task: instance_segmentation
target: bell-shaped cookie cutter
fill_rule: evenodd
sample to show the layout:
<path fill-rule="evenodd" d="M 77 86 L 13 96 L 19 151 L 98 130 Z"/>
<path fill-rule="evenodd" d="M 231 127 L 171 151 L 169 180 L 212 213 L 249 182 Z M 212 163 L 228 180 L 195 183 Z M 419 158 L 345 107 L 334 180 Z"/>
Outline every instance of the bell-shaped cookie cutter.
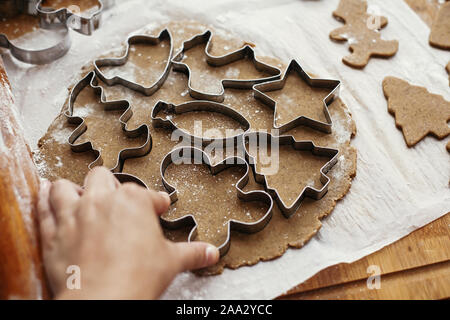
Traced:
<path fill-rule="evenodd" d="M 122 57 L 116 58 L 109 58 L 99 59 L 94 61 L 94 68 L 97 75 L 100 79 L 108 85 L 111 86 L 118 84 L 122 85 L 139 92 L 147 96 L 151 95 L 161 88 L 170 73 L 171 65 L 171 60 L 173 52 L 173 44 L 172 37 L 168 29 L 163 29 L 158 36 L 136 35 L 129 37 L 127 41 L 126 52 Z M 134 44 L 143 44 L 156 45 L 167 40 L 168 40 L 170 44 L 169 54 L 167 62 L 163 72 L 156 82 L 150 86 L 146 87 L 135 82 L 127 80 L 120 76 L 109 78 L 104 75 L 100 69 L 102 67 L 119 66 L 123 65 L 128 61 L 130 46 Z"/>
<path fill-rule="evenodd" d="M 151 114 L 153 127 L 164 127 L 173 130 L 178 130 L 181 136 L 190 139 L 190 141 L 195 143 L 199 140 L 203 146 L 205 145 L 213 143 L 217 146 L 223 147 L 233 142 L 233 145 L 237 145 L 242 137 L 243 133 L 247 132 L 250 128 L 250 124 L 247 119 L 238 112 L 226 105 L 211 101 L 197 100 L 199 101 L 190 101 L 177 105 L 169 104 L 160 100 L 154 107 Z M 209 138 L 196 136 L 184 130 L 180 129 L 172 119 L 163 119 L 157 115 L 162 111 L 169 112 L 175 114 L 179 114 L 197 111 L 205 111 L 222 114 L 235 120 L 242 125 L 245 130 L 242 132 L 238 132 L 232 136 L 220 138 L 214 137 Z"/>
<path fill-rule="evenodd" d="M 151 136 L 148 126 L 144 124 L 134 130 L 126 130 L 126 124 L 133 114 L 131 107 L 128 101 L 124 100 L 111 101 L 107 102 L 104 93 L 102 86 L 98 86 L 98 81 L 93 71 L 88 74 L 74 86 L 70 94 L 68 109 L 65 113 L 69 123 L 77 125 L 76 129 L 72 132 L 68 140 L 73 152 L 79 152 L 94 151 L 97 158 L 93 162 L 89 164 L 89 169 L 103 164 L 103 160 L 99 151 L 95 149 L 90 141 L 79 144 L 75 141 L 87 130 L 87 126 L 83 118 L 74 115 L 74 104 L 81 91 L 87 86 L 91 86 L 100 97 L 100 101 L 106 110 L 122 110 L 124 111 L 119 120 L 125 135 L 131 138 L 143 135 L 147 137 L 146 141 L 142 146 L 134 148 L 128 148 L 120 150 L 116 164 L 113 168 L 110 168 L 112 172 L 117 172 L 121 171 L 125 159 L 144 156 L 150 152 L 152 144 Z"/>
<path fill-rule="evenodd" d="M 172 60 L 174 70 L 177 71 L 182 72 L 188 75 L 188 87 L 190 95 L 194 98 L 200 100 L 207 100 L 219 102 L 223 102 L 224 98 L 225 88 L 250 89 L 256 84 L 281 78 L 281 70 L 260 61 L 256 58 L 253 48 L 247 45 L 233 52 L 220 56 L 212 56 L 209 52 L 212 45 L 212 32 L 208 30 L 202 34 L 197 35 L 183 43 L 182 49 L 176 54 Z M 251 59 L 256 69 L 262 72 L 269 74 L 270 76 L 262 78 L 241 80 L 237 79 L 221 79 L 222 88 L 220 94 L 213 94 L 199 91 L 193 88 L 191 84 L 191 71 L 188 65 L 182 62 L 185 52 L 194 47 L 203 43 L 206 43 L 205 51 L 206 61 L 210 66 L 219 67 L 243 59 L 247 57 Z"/>
<path fill-rule="evenodd" d="M 335 149 L 320 147 L 316 146 L 312 141 L 296 141 L 293 136 L 286 135 L 284 136 L 273 136 L 269 133 L 265 132 L 250 132 L 245 134 L 244 135 L 243 142 L 247 160 L 252 168 L 256 182 L 263 184 L 265 189 L 272 197 L 278 205 L 284 216 L 288 218 L 297 212 L 297 211 L 305 197 L 308 197 L 317 200 L 322 199 L 328 191 L 328 187 L 331 180 L 326 174 L 338 161 L 339 150 Z M 291 145 L 295 150 L 310 151 L 313 155 L 327 157 L 331 159 L 320 170 L 321 175 L 320 180 L 323 185 L 321 189 L 317 189 L 309 186 L 304 187 L 303 189 L 292 205 L 287 206 L 276 189 L 272 188 L 269 186 L 265 175 L 256 170 L 256 161 L 255 156 L 251 155 L 248 149 L 248 143 L 257 143 L 261 138 L 266 140 L 266 145 L 273 145 L 273 140 L 277 146 L 284 145 Z"/>
<path fill-rule="evenodd" d="M 281 134 L 301 125 L 304 125 L 323 132 L 328 133 L 332 133 L 332 120 L 329 112 L 328 107 L 335 98 L 338 97 L 340 88 L 340 80 L 332 80 L 311 78 L 303 69 L 296 60 L 292 60 L 289 65 L 282 79 L 258 84 L 253 87 L 254 93 L 254 97 L 273 109 L 275 115 L 273 124 L 274 128 L 279 130 Z M 297 72 L 304 81 L 311 87 L 323 88 L 327 88 L 332 91 L 323 100 L 324 107 L 323 111 L 327 122 L 318 121 L 304 116 L 300 116 L 282 126 L 277 126 L 276 120 L 277 108 L 277 102 L 264 93 L 265 92 L 275 91 L 284 88 L 288 77 L 291 72 Z"/>
<path fill-rule="evenodd" d="M 177 191 L 165 178 L 165 171 L 175 160 L 184 163 L 199 163 L 207 165 L 213 175 L 217 174 L 222 171 L 230 167 L 242 165 L 246 167 L 246 171 L 243 177 L 237 182 L 235 186 L 238 198 L 243 202 L 259 201 L 269 205 L 266 212 L 257 222 L 243 222 L 232 219 L 227 223 L 227 238 L 218 248 L 221 256 L 225 255 L 228 251 L 230 247 L 231 230 L 246 233 L 255 233 L 264 229 L 269 222 L 272 216 L 273 200 L 267 192 L 258 190 L 246 192 L 242 191 L 249 181 L 249 165 L 243 158 L 237 157 L 230 157 L 213 166 L 209 157 L 203 150 L 190 146 L 177 148 L 168 153 L 161 163 L 161 174 L 163 185 L 169 194 L 172 204 L 178 200 Z M 194 215 L 190 214 L 178 219 L 170 220 L 161 217 L 160 219 L 162 226 L 168 229 L 178 229 L 184 227 L 192 227 L 188 239 L 189 242 L 194 240 L 197 234 L 197 222 Z"/>

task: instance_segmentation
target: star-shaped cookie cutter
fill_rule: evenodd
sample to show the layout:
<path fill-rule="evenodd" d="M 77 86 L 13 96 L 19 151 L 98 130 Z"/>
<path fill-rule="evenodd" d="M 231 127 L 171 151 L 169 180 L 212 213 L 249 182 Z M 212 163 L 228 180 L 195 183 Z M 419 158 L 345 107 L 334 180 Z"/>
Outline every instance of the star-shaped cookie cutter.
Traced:
<path fill-rule="evenodd" d="M 100 103 L 104 106 L 105 110 L 122 110 L 124 111 L 119 120 L 125 135 L 131 138 L 137 137 L 143 135 L 147 137 L 145 142 L 142 146 L 134 148 L 127 148 L 120 150 L 116 164 L 113 168 L 110 168 L 112 172 L 118 172 L 122 170 L 123 162 L 129 158 L 144 156 L 150 152 L 152 143 L 149 127 L 144 124 L 133 130 L 126 129 L 126 124 L 133 114 L 131 107 L 128 101 L 124 100 L 111 101 L 107 102 L 104 93 L 102 86 L 98 86 L 98 81 L 96 77 L 95 72 L 91 71 L 81 80 L 74 86 L 70 94 L 68 108 L 65 114 L 69 123 L 77 125 L 76 129 L 72 132 L 68 139 L 69 144 L 73 152 L 81 152 L 92 151 L 96 154 L 96 159 L 88 165 L 89 169 L 103 164 L 103 160 L 100 151 L 96 150 L 90 141 L 79 144 L 75 141 L 88 129 L 84 119 L 78 116 L 74 116 L 74 104 L 79 94 L 85 87 L 90 86 L 94 89 L 95 93 L 99 95 L 100 99 Z"/>
<path fill-rule="evenodd" d="M 147 96 L 151 95 L 161 88 L 170 73 L 171 65 L 171 60 L 173 52 L 173 43 L 171 34 L 168 29 L 163 29 L 158 36 L 136 35 L 129 37 L 127 41 L 126 52 L 122 57 L 114 58 L 109 58 L 99 59 L 94 61 L 94 68 L 97 75 L 100 79 L 108 85 L 111 86 L 118 84 L 122 85 L 139 92 Z M 159 78 L 150 86 L 146 87 L 135 82 L 127 80 L 120 76 L 116 76 L 112 78 L 107 78 L 100 69 L 102 67 L 110 67 L 123 65 L 128 61 L 130 49 L 130 46 L 134 44 L 143 44 L 156 45 L 166 40 L 168 40 L 170 44 L 169 54 L 167 62 L 163 72 Z"/>
<path fill-rule="evenodd" d="M 273 200 L 267 192 L 259 190 L 244 192 L 243 189 L 247 184 L 249 180 L 249 165 L 243 158 L 237 157 L 230 157 L 213 166 L 209 157 L 203 150 L 193 147 L 188 146 L 174 149 L 170 153 L 166 155 L 161 164 L 160 170 L 163 184 L 169 194 L 172 204 L 178 200 L 177 191 L 175 187 L 168 183 L 164 176 L 166 170 L 175 160 L 184 163 L 197 163 L 207 165 L 213 175 L 217 174 L 226 169 L 235 166 L 246 165 L 246 171 L 244 175 L 236 184 L 237 195 L 240 200 L 245 202 L 258 201 L 268 204 L 268 208 L 265 214 L 256 222 L 243 222 L 232 219 L 227 222 L 227 238 L 218 248 L 221 256 L 225 255 L 228 251 L 230 247 L 231 232 L 232 230 L 245 233 L 255 233 L 262 230 L 269 222 L 272 216 Z M 178 229 L 184 227 L 192 227 L 188 237 L 189 242 L 194 241 L 197 234 L 198 224 L 193 214 L 189 214 L 178 219 L 171 220 L 160 218 L 162 226 L 168 229 Z"/>
<path fill-rule="evenodd" d="M 187 74 L 188 78 L 188 87 L 191 97 L 200 100 L 207 100 L 219 102 L 223 102 L 224 98 L 225 88 L 251 89 L 253 85 L 263 82 L 279 79 L 281 75 L 281 70 L 260 61 L 256 58 L 255 53 L 252 47 L 247 45 L 233 52 L 220 56 L 213 56 L 208 52 L 212 46 L 212 32 L 208 30 L 202 34 L 197 35 L 183 43 L 182 49 L 176 54 L 172 60 L 174 70 Z M 206 61 L 210 66 L 219 67 L 249 57 L 257 70 L 271 75 L 263 78 L 255 79 L 240 80 L 238 79 L 222 79 L 221 82 L 222 88 L 220 94 L 213 94 L 199 91 L 193 88 L 191 84 L 191 71 L 188 65 L 181 62 L 184 56 L 186 51 L 202 43 L 206 43 L 205 51 Z"/>
<path fill-rule="evenodd" d="M 296 141 L 293 136 L 288 135 L 282 136 L 273 136 L 269 133 L 265 132 L 252 132 L 244 134 L 243 140 L 246 157 L 252 168 L 256 182 L 263 184 L 265 189 L 271 196 L 278 205 L 284 216 L 288 218 L 295 214 L 306 196 L 315 200 L 319 200 L 323 198 L 328 191 L 328 187 L 331 180 L 326 174 L 338 161 L 339 150 L 330 148 L 318 147 L 311 141 Z M 321 175 L 320 180 L 323 185 L 321 189 L 317 189 L 309 186 L 304 187 L 300 194 L 295 200 L 291 206 L 287 206 L 276 189 L 272 188 L 269 186 L 265 175 L 256 170 L 256 161 L 255 156 L 251 155 L 247 147 L 248 142 L 255 143 L 261 139 L 266 139 L 266 145 L 273 145 L 272 141 L 275 141 L 275 145 L 291 145 L 295 150 L 306 151 L 310 151 L 313 155 L 331 158 L 320 170 Z"/>
<path fill-rule="evenodd" d="M 289 65 L 282 79 L 258 84 L 253 87 L 254 93 L 254 97 L 262 102 L 274 110 L 274 119 L 273 128 L 280 130 L 280 135 L 301 125 L 308 126 L 314 129 L 327 133 L 332 133 L 332 120 L 328 108 L 332 101 L 339 95 L 340 85 L 340 81 L 336 80 L 318 79 L 312 78 L 307 74 L 296 60 L 292 60 Z M 291 72 L 297 72 L 304 81 L 311 87 L 324 88 L 330 89 L 331 91 L 324 99 L 324 114 L 327 122 L 324 122 L 306 117 L 302 115 L 291 121 L 281 126 L 277 126 L 277 121 L 276 117 L 277 111 L 277 102 L 264 93 L 283 89 L 286 83 L 288 77 Z"/>

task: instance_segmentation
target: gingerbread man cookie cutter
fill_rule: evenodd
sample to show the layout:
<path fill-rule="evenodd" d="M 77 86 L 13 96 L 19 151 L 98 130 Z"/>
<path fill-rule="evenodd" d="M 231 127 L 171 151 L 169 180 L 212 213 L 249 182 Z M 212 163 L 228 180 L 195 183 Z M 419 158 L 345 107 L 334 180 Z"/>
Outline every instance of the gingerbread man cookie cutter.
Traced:
<path fill-rule="evenodd" d="M 265 214 L 258 220 L 254 222 L 244 222 L 232 219 L 227 222 L 227 238 L 218 248 L 221 256 L 225 255 L 228 251 L 230 247 L 231 233 L 232 230 L 245 233 L 255 233 L 264 229 L 269 222 L 272 216 L 273 200 L 267 192 L 258 190 L 254 191 L 244 192 L 243 189 L 247 184 L 249 180 L 249 172 L 250 168 L 247 162 L 243 158 L 237 157 L 230 157 L 217 164 L 212 165 L 209 157 L 203 150 L 193 147 L 188 146 L 174 149 L 170 153 L 166 155 L 161 164 L 161 174 L 163 185 L 169 194 L 172 204 L 178 200 L 177 191 L 165 178 L 165 170 L 173 163 L 175 159 L 184 163 L 192 163 L 193 160 L 206 165 L 209 167 L 211 174 L 215 175 L 230 167 L 243 165 L 247 168 L 243 177 L 237 182 L 235 186 L 238 198 L 243 202 L 259 201 L 267 204 L 268 208 Z M 182 227 L 192 227 L 188 237 L 188 241 L 194 241 L 197 234 L 198 224 L 193 214 L 189 214 L 178 219 L 170 220 L 161 218 L 161 224 L 168 229 L 178 229 Z"/>
<path fill-rule="evenodd" d="M 244 144 L 244 148 L 248 162 L 252 168 L 256 182 L 263 184 L 265 189 L 271 196 L 278 205 L 284 216 L 288 218 L 296 213 L 305 197 L 311 198 L 315 200 L 319 200 L 323 198 L 327 192 L 329 184 L 331 180 L 326 174 L 338 161 L 339 150 L 330 148 L 318 147 L 311 141 L 296 141 L 293 136 L 288 135 L 282 136 L 274 136 L 266 132 L 252 132 L 244 134 L 243 140 Z M 331 159 L 320 170 L 321 175 L 320 180 L 323 185 L 321 189 L 317 189 L 309 186 L 305 186 L 293 203 L 293 204 L 289 206 L 285 203 L 276 189 L 270 187 L 267 181 L 266 175 L 263 174 L 256 169 L 256 161 L 255 156 L 251 155 L 247 147 L 247 146 L 250 141 L 254 143 L 262 138 L 270 142 L 271 145 L 274 140 L 278 146 L 283 145 L 290 145 L 296 150 L 311 152 L 313 155 L 327 157 Z"/>
<path fill-rule="evenodd" d="M 326 120 L 326 122 L 324 122 L 306 117 L 302 115 L 291 121 L 281 126 L 277 126 L 276 116 L 274 118 L 273 127 L 279 130 L 281 135 L 282 134 L 301 125 L 307 126 L 325 133 L 332 133 L 332 120 L 329 112 L 328 107 L 335 98 L 338 97 L 340 89 L 340 81 L 336 80 L 332 80 L 312 78 L 307 74 L 296 60 L 292 60 L 289 65 L 282 79 L 258 84 L 253 87 L 254 97 L 262 102 L 274 110 L 274 115 L 277 115 L 277 102 L 264 93 L 265 92 L 280 90 L 285 87 L 288 75 L 292 72 L 297 72 L 304 81 L 311 87 L 326 88 L 331 90 L 329 94 L 324 98 L 323 103 L 324 107 L 323 109 Z"/>
<path fill-rule="evenodd" d="M 70 94 L 68 109 L 65 113 L 69 123 L 77 125 L 76 129 L 72 132 L 68 140 L 73 152 L 79 152 L 94 151 L 96 158 L 88 167 L 91 169 L 95 166 L 102 165 L 103 161 L 101 153 L 93 147 L 91 140 L 77 145 L 76 140 L 88 129 L 84 119 L 81 117 L 74 115 L 74 104 L 81 91 L 88 86 L 92 87 L 96 93 L 100 96 L 100 103 L 104 106 L 105 110 L 124 110 L 119 120 L 125 135 L 132 138 L 144 135 L 147 137 L 144 144 L 135 148 L 125 148 L 120 150 L 116 164 L 113 168 L 110 168 L 112 172 L 118 172 L 122 170 L 123 162 L 129 158 L 144 156 L 150 152 L 152 143 L 149 127 L 144 124 L 134 130 L 126 130 L 126 124 L 133 114 L 129 102 L 125 100 L 110 101 L 106 101 L 103 89 L 98 83 L 95 72 L 91 71 L 81 80 L 74 86 Z"/>
<path fill-rule="evenodd" d="M 281 70 L 260 61 L 256 58 L 253 48 L 247 45 L 233 52 L 220 56 L 212 56 L 209 52 L 212 45 L 212 32 L 208 30 L 202 34 L 197 35 L 188 40 L 183 42 L 182 49 L 176 54 L 172 60 L 174 70 L 185 73 L 188 77 L 188 89 L 191 97 L 200 100 L 208 100 L 218 102 L 224 102 L 225 88 L 250 89 L 256 84 L 272 80 L 279 79 L 281 75 Z M 213 94 L 197 90 L 191 86 L 191 70 L 188 65 L 182 62 L 186 52 L 190 49 L 203 43 L 206 43 L 205 52 L 206 58 L 206 62 L 213 67 L 220 67 L 245 58 L 250 58 L 257 70 L 269 74 L 269 76 L 257 79 L 248 79 L 244 80 L 236 79 L 222 79 L 221 84 L 222 88 L 220 94 Z"/>
<path fill-rule="evenodd" d="M 119 84 L 141 93 L 147 96 L 151 95 L 161 88 L 170 73 L 171 65 L 171 60 L 173 52 L 173 44 L 172 37 L 168 29 L 163 29 L 158 36 L 135 35 L 128 38 L 125 54 L 121 57 L 115 58 L 109 58 L 99 59 L 94 61 L 94 68 L 97 75 L 100 79 L 108 85 L 111 86 Z M 147 87 L 133 81 L 130 81 L 120 76 L 116 76 L 111 78 L 106 77 L 100 69 L 102 67 L 122 66 L 128 61 L 130 49 L 130 46 L 134 44 L 140 44 L 157 45 L 166 40 L 168 40 L 170 44 L 169 55 L 166 65 L 162 74 L 151 86 Z"/>
<path fill-rule="evenodd" d="M 231 243 L 231 230 L 250 234 L 258 232 L 265 228 L 272 216 L 273 201 L 270 195 L 264 191 L 255 191 L 245 192 L 242 190 L 249 181 L 249 166 L 244 159 L 237 157 L 228 158 L 213 166 L 208 155 L 200 149 L 193 147 L 181 147 L 173 150 L 165 156 L 161 164 L 161 174 L 163 185 L 168 192 L 172 204 L 178 200 L 176 188 L 169 184 L 164 176 L 165 171 L 173 162 L 174 155 L 178 154 L 177 160 L 190 161 L 197 157 L 200 157 L 200 162 L 207 165 L 213 175 L 217 174 L 228 168 L 239 165 L 246 165 L 246 172 L 235 185 L 237 191 L 237 195 L 240 200 L 245 202 L 258 201 L 268 204 L 268 208 L 263 216 L 258 220 L 254 222 L 244 222 L 232 219 L 227 222 L 227 235 L 226 239 L 218 248 L 221 256 L 224 256 L 229 250 Z M 198 224 L 193 214 L 189 214 L 177 219 L 170 220 L 160 217 L 161 225 L 167 229 L 178 229 L 188 227 L 192 228 L 188 237 L 188 242 L 193 242 L 197 234 Z M 148 189 L 147 185 L 139 178 L 133 175 L 124 173 L 114 173 L 115 177 L 122 183 L 135 183 Z"/>

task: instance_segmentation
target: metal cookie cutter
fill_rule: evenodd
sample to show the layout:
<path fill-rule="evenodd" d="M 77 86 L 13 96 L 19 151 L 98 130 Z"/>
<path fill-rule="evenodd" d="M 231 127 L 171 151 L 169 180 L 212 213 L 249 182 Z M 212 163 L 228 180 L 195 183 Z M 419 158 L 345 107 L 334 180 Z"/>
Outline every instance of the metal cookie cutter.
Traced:
<path fill-rule="evenodd" d="M 3 0 L 0 6 L 0 17 L 12 17 L 20 13 L 40 16 L 40 27 L 58 33 L 59 41 L 55 44 L 46 48 L 37 50 L 24 48 L 16 45 L 8 39 L 6 35 L 0 33 L 0 47 L 10 50 L 11 54 L 17 59 L 26 63 L 40 65 L 52 62 L 64 56 L 69 50 L 71 46 L 71 40 L 69 32 L 69 27 L 78 32 L 83 34 L 90 35 L 94 29 L 98 28 L 102 11 L 105 7 L 102 0 L 98 0 L 99 4 L 99 9 L 89 17 L 82 17 L 74 14 L 66 8 L 55 10 L 42 7 L 42 1 L 32 0 Z M 112 0 L 108 0 L 108 7 L 112 4 Z"/>
<path fill-rule="evenodd" d="M 133 114 L 129 102 L 125 100 L 112 101 L 107 102 L 105 98 L 104 92 L 102 87 L 97 85 L 98 83 L 95 73 L 92 71 L 76 84 L 70 94 L 69 104 L 68 109 L 65 114 L 68 118 L 68 122 L 79 126 L 73 131 L 68 140 L 71 147 L 72 151 L 77 152 L 94 151 L 97 158 L 89 166 L 89 170 L 95 166 L 102 165 L 103 161 L 100 152 L 94 148 L 90 141 L 76 145 L 76 140 L 87 130 L 87 126 L 83 118 L 73 115 L 74 104 L 80 92 L 87 86 L 91 86 L 100 97 L 100 101 L 104 106 L 105 110 L 125 110 L 119 119 L 122 128 L 125 135 L 132 138 L 143 135 L 147 136 L 146 142 L 141 146 L 134 148 L 128 148 L 120 150 L 116 165 L 112 168 L 110 168 L 112 172 L 116 172 L 121 171 L 125 159 L 144 156 L 150 152 L 152 144 L 149 128 L 145 124 L 134 130 L 126 130 L 126 122 L 130 119 Z"/>
<path fill-rule="evenodd" d="M 253 88 L 254 92 L 254 97 L 273 109 L 276 116 L 277 110 L 277 102 L 264 93 L 283 89 L 286 83 L 287 78 L 291 72 L 297 72 L 304 81 L 311 87 L 323 88 L 327 88 L 331 90 L 330 94 L 327 95 L 324 100 L 324 112 L 327 122 L 323 122 L 303 116 L 303 115 L 293 120 L 282 126 L 277 126 L 276 121 L 276 117 L 274 117 L 273 128 L 280 130 L 280 135 L 292 129 L 301 125 L 305 125 L 317 130 L 327 133 L 332 133 L 332 120 L 328 108 L 332 101 L 339 95 L 340 85 L 340 81 L 336 80 L 316 79 L 312 78 L 307 74 L 296 60 L 292 60 L 289 65 L 282 79 L 255 85 Z"/>
<path fill-rule="evenodd" d="M 200 141 L 202 146 L 212 143 L 220 142 L 220 147 L 228 146 L 230 141 L 236 144 L 242 139 L 242 134 L 250 129 L 250 122 L 238 112 L 228 106 L 215 102 L 198 100 L 200 101 L 192 101 L 180 104 L 181 105 L 175 105 L 160 101 L 154 106 L 151 116 L 152 120 L 152 124 L 156 127 L 164 127 L 173 130 L 179 130 L 181 135 L 195 142 Z M 243 132 L 238 132 L 233 136 L 222 138 L 215 138 L 199 137 L 178 128 L 172 119 L 163 119 L 157 115 L 162 111 L 171 114 L 179 114 L 197 111 L 206 111 L 225 115 L 235 120 L 243 126 L 244 130 Z"/>
<path fill-rule="evenodd" d="M 267 191 L 277 203 L 283 214 L 288 218 L 293 215 L 297 211 L 305 197 L 309 197 L 316 200 L 322 199 L 327 192 L 330 181 L 326 174 L 338 161 L 339 150 L 330 148 L 318 147 L 311 141 L 296 141 L 293 136 L 277 136 L 275 137 L 268 133 L 262 132 L 251 132 L 244 135 L 244 147 L 247 159 L 252 167 L 256 181 L 264 186 Z M 274 140 L 277 145 L 290 145 L 296 150 L 310 151 L 313 155 L 331 158 L 320 170 L 321 174 L 320 180 L 323 185 L 322 189 L 318 189 L 308 186 L 305 187 L 291 206 L 287 206 L 280 196 L 277 190 L 269 187 L 266 176 L 256 171 L 256 162 L 255 157 L 251 155 L 247 147 L 249 143 L 257 143 L 257 141 L 261 141 L 261 139 L 266 139 L 266 145 L 271 145 Z"/>
<path fill-rule="evenodd" d="M 189 76 L 188 86 L 189 92 L 192 97 L 199 100 L 209 100 L 219 102 L 224 102 L 224 88 L 251 89 L 253 85 L 264 82 L 279 79 L 281 75 L 281 70 L 272 66 L 266 64 L 256 59 L 253 48 L 248 45 L 228 54 L 221 56 L 213 56 L 208 53 L 212 45 L 212 32 L 208 30 L 205 33 L 195 36 L 189 40 L 185 41 L 181 50 L 172 60 L 174 70 L 185 73 Z M 252 60 L 254 65 L 257 70 L 271 75 L 263 78 L 243 80 L 235 79 L 221 79 L 222 89 L 219 94 L 212 94 L 195 90 L 191 85 L 191 71 L 188 65 L 182 62 L 186 52 L 190 49 L 203 43 L 207 43 L 205 49 L 206 60 L 208 64 L 214 67 L 220 67 L 248 57 Z"/>
<path fill-rule="evenodd" d="M 169 165 L 173 163 L 173 159 L 180 160 L 184 163 L 192 163 L 193 160 L 200 163 L 205 164 L 210 168 L 211 174 L 215 175 L 224 170 L 230 167 L 238 165 L 246 165 L 246 173 L 236 184 L 237 195 L 240 200 L 245 202 L 260 201 L 267 204 L 269 207 L 264 216 L 255 222 L 243 222 L 232 219 L 227 223 L 227 238 L 218 248 L 221 256 L 225 255 L 228 251 L 230 247 L 231 230 L 247 233 L 255 233 L 262 230 L 268 223 L 272 216 L 273 201 L 269 194 L 263 191 L 256 191 L 244 192 L 243 189 L 247 184 L 249 180 L 249 166 L 245 160 L 239 157 L 234 157 L 228 158 L 213 166 L 208 155 L 200 149 L 193 147 L 182 147 L 173 150 L 165 156 L 161 164 L 161 175 L 163 184 L 169 194 L 172 204 L 178 200 L 177 191 L 173 186 L 168 183 L 164 176 L 165 172 Z M 190 214 L 178 219 L 170 220 L 160 218 L 162 226 L 168 229 L 178 229 L 182 227 L 193 227 L 188 238 L 189 242 L 194 240 L 197 234 L 197 222 L 194 215 Z"/>
<path fill-rule="evenodd" d="M 91 35 L 100 25 L 102 12 L 115 4 L 115 0 L 97 0 L 98 4 L 98 9 L 86 16 L 80 15 L 70 10 L 72 8 L 61 8 L 56 10 L 42 5 L 42 0 L 39 1 L 35 0 L 21 0 L 30 3 L 35 3 L 35 11 L 29 13 L 37 15 L 40 19 L 41 28 L 51 28 L 54 26 L 66 26 L 79 33 L 86 35 Z"/>
<path fill-rule="evenodd" d="M 15 45 L 9 40 L 5 34 L 0 34 L 0 47 L 2 48 L 9 49 L 12 56 L 21 61 L 26 63 L 40 65 L 47 64 L 56 60 L 60 58 L 66 54 L 69 50 L 71 46 L 71 40 L 68 29 L 65 27 L 61 27 L 59 31 L 61 32 L 61 40 L 54 45 L 50 47 L 38 50 L 26 49 Z"/>
<path fill-rule="evenodd" d="M 139 92 L 145 95 L 150 96 L 162 87 L 170 72 L 171 64 L 171 59 L 173 51 L 173 44 L 172 37 L 168 29 L 163 29 L 157 37 L 140 35 L 132 36 L 128 38 L 127 43 L 126 52 L 122 57 L 116 58 L 108 58 L 96 60 L 94 62 L 95 71 L 98 77 L 109 86 L 112 86 L 118 84 L 122 85 Z M 120 66 L 123 65 L 128 61 L 130 46 L 134 44 L 143 44 L 156 45 L 165 40 L 168 40 L 170 44 L 169 56 L 164 71 L 154 84 L 148 87 L 143 86 L 135 82 L 127 80 L 119 76 L 116 76 L 112 78 L 108 78 L 101 72 L 100 67 Z"/>

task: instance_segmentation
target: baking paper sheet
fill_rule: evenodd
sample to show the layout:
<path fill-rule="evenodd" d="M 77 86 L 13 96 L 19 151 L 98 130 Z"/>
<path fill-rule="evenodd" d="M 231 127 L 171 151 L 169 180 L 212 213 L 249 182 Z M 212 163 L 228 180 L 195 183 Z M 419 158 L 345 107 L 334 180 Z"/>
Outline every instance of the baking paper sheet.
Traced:
<path fill-rule="evenodd" d="M 337 8 L 338 0 L 239 0 L 219 1 L 183 0 L 157 1 L 130 0 L 117 2 L 116 6 L 106 14 L 102 28 L 89 38 L 73 33 L 73 47 L 67 56 L 48 66 L 31 66 L 20 63 L 5 54 L 4 59 L 24 124 L 27 138 L 33 149 L 59 111 L 67 95 L 67 89 L 74 81 L 82 65 L 109 49 L 115 48 L 126 39 L 128 34 L 149 24 L 158 24 L 175 19 L 195 19 L 235 33 L 239 37 L 257 44 L 257 54 L 276 56 L 287 62 L 292 58 L 298 59 L 305 69 L 323 77 L 339 78 L 343 83 L 341 97 L 350 109 L 357 124 L 358 133 L 353 143 L 358 150 L 358 171 L 349 194 L 339 203 L 330 217 L 324 220 L 321 231 L 302 249 L 291 249 L 281 258 L 232 271 L 227 269 L 221 276 L 201 278 L 189 273 L 180 274 L 162 298 L 229 299 L 274 298 L 309 278 L 322 269 L 338 263 L 355 261 L 393 242 L 450 211 L 450 194 L 449 190 L 450 158 L 445 148 L 448 139 L 443 141 L 427 138 L 412 149 L 407 148 L 400 131 L 395 128 L 394 119 L 388 112 L 381 85 L 383 78 L 388 75 L 398 76 L 415 84 L 424 86 L 450 100 L 449 80 L 444 67 L 450 59 L 450 53 L 432 48 L 428 44 L 429 29 L 403 1 L 368 0 L 372 9 L 377 9 L 389 19 L 389 24 L 382 32 L 383 38 L 400 40 L 400 50 L 392 59 L 372 59 L 364 70 L 355 70 L 344 65 L 340 59 L 348 53 L 347 45 L 329 41 L 329 31 L 343 25 L 332 17 L 332 11 Z"/>

